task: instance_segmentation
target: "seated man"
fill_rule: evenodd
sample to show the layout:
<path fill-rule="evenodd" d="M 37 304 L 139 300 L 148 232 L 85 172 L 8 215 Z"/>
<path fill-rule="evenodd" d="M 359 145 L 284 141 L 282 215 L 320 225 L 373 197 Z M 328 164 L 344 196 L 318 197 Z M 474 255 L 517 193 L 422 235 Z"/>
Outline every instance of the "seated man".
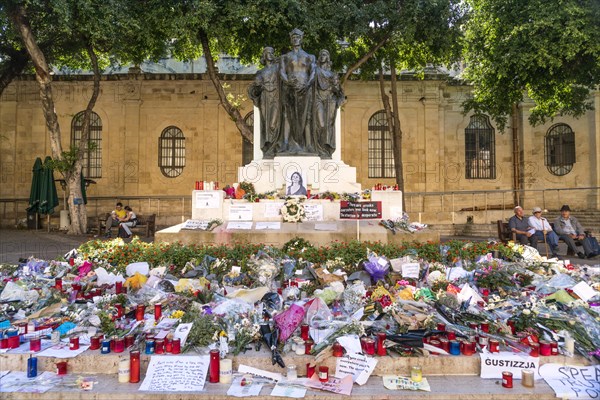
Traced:
<path fill-rule="evenodd" d="M 105 223 L 105 237 L 110 238 L 111 236 L 111 228 L 119 226 L 120 221 L 126 217 L 127 213 L 123 208 L 122 202 L 117 202 L 115 210 L 113 210 L 107 219 Z"/>
<path fill-rule="evenodd" d="M 568 205 L 563 205 L 560 210 L 562 214 L 555 220 L 554 227 L 556 232 L 560 238 L 564 240 L 570 250 L 580 258 L 585 258 L 585 256 L 592 253 L 592 249 L 585 249 L 586 242 L 584 245 L 585 254 L 577 249 L 577 246 L 574 240 L 583 240 L 585 237 L 585 233 L 583 227 L 576 218 L 570 215 L 571 210 Z"/>
<path fill-rule="evenodd" d="M 537 238 L 534 234 L 534 230 L 529 226 L 528 218 L 524 218 L 524 209 L 520 206 L 516 206 L 514 209 L 514 216 L 509 219 L 508 226 L 511 231 L 516 234 L 516 241 L 524 245 L 528 245 L 534 248 L 537 248 Z"/>
<path fill-rule="evenodd" d="M 558 237 L 554 231 L 553 231 L 551 226 L 547 219 L 542 217 L 542 211 L 540 207 L 534 207 L 532 211 L 533 215 L 529 217 L 528 222 L 530 227 L 535 230 L 534 236 L 541 241 L 545 242 L 546 248 L 546 255 L 548 255 L 548 245 L 550 246 L 552 257 L 560 258 L 557 253 L 558 247 Z"/>

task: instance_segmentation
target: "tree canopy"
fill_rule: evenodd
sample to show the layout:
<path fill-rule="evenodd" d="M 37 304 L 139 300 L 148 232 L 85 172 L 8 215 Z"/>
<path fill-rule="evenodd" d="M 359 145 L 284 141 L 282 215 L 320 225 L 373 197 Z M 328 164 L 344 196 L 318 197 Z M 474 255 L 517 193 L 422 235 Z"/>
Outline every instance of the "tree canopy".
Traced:
<path fill-rule="evenodd" d="M 489 114 L 498 124 L 501 129 L 505 127 L 512 105 L 521 103 L 526 95 L 536 103 L 531 110 L 530 123 L 536 125 L 561 114 L 579 117 L 592 107 L 589 99 L 590 91 L 594 90 L 600 82 L 600 1 L 590 0 L 468 0 L 471 16 L 465 27 L 465 39 L 464 60 L 466 64 L 464 78 L 474 85 L 473 98 L 466 103 L 466 108 Z"/>

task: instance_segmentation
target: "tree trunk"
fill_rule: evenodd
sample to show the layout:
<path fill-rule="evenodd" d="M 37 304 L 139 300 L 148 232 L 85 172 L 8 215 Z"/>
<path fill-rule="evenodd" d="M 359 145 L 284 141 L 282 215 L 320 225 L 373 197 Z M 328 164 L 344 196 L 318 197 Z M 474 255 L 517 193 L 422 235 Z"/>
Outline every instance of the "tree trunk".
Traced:
<path fill-rule="evenodd" d="M 216 90 L 220 100 L 221 105 L 235 123 L 243 138 L 252 143 L 254 142 L 254 137 L 253 132 L 247 124 L 238 109 L 231 104 L 227 98 L 221 82 L 217 74 L 209 44 L 208 34 L 204 30 L 200 30 L 199 35 L 207 65 L 207 70 L 210 78 Z"/>
<path fill-rule="evenodd" d="M 523 206 L 521 203 L 521 180 L 522 182 L 521 170 L 519 132 L 519 125 L 518 104 L 512 104 L 512 127 L 513 167 L 513 198 L 514 206 L 518 205 Z"/>
<path fill-rule="evenodd" d="M 47 127 L 50 135 L 50 142 L 52 153 L 52 157 L 56 160 L 62 160 L 62 149 L 60 128 L 54 106 L 50 72 L 44 55 L 41 51 L 37 43 L 25 14 L 25 9 L 21 6 L 17 6 L 15 11 L 11 16 L 14 23 L 17 28 L 34 65 L 37 80 L 40 87 L 40 96 Z"/>
<path fill-rule="evenodd" d="M 399 117 L 398 102 L 396 84 L 396 72 L 395 67 L 391 66 L 391 81 L 392 87 L 391 91 L 392 97 L 392 106 L 390 106 L 390 98 L 386 93 L 384 80 L 383 77 L 383 66 L 380 66 L 379 77 L 380 92 L 390 131 L 392 138 L 393 147 L 394 165 L 396 180 L 399 189 L 404 195 L 403 159 L 402 161 L 402 132 Z M 404 211 L 405 209 L 405 197 L 403 194 L 402 199 L 402 205 Z"/>
<path fill-rule="evenodd" d="M 354 64 L 349 67 L 344 75 L 340 81 L 340 85 L 343 89 L 346 82 L 354 71 L 356 71 L 363 64 L 373 57 L 376 51 L 380 49 L 384 45 L 385 45 L 391 36 L 391 33 L 388 33 L 383 36 L 383 38 L 377 43 Z"/>

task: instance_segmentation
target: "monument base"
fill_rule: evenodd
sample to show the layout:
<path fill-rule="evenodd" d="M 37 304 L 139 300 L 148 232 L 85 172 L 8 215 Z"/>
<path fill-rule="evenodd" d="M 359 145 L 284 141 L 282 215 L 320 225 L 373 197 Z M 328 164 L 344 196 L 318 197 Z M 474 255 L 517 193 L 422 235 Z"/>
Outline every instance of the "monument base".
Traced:
<path fill-rule="evenodd" d="M 438 232 L 430 230 L 425 230 L 413 233 L 399 232 L 395 234 L 379 225 L 377 220 L 369 221 L 364 220 L 360 221 L 331 221 L 292 223 L 281 223 L 280 229 L 265 229 L 257 230 L 254 223 L 251 229 L 227 229 L 228 221 L 211 231 L 191 230 L 182 229 L 184 224 L 176 225 L 156 232 L 154 241 L 169 243 L 179 242 L 183 244 L 211 244 L 250 243 L 263 244 L 281 247 L 287 242 L 296 237 L 301 237 L 316 245 L 325 245 L 334 241 L 349 241 L 353 240 L 368 241 L 378 241 L 383 243 L 422 242 L 432 241 L 436 242 L 440 240 L 440 236 Z"/>
<path fill-rule="evenodd" d="M 361 185 L 356 182 L 356 169 L 338 160 L 325 160 L 318 157 L 303 157 L 293 156 L 285 157 L 278 156 L 270 160 L 265 159 L 255 160 L 238 170 L 238 180 L 252 183 L 258 193 L 274 191 L 283 191 L 285 186 L 289 185 L 291 175 L 295 172 L 299 172 L 303 178 L 303 185 L 316 192 L 323 192 L 327 191 L 343 193 L 343 192 L 352 193 L 361 191 Z"/>

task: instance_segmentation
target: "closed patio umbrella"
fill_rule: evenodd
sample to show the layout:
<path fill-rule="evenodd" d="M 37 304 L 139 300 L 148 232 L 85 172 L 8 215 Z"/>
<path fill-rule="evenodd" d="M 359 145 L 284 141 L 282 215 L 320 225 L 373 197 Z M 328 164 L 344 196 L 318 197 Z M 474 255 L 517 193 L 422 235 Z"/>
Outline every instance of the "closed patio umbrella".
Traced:
<path fill-rule="evenodd" d="M 53 160 L 48 155 L 45 160 L 41 177 L 41 183 L 39 213 L 42 214 L 49 214 L 53 213 L 55 207 L 58 206 L 59 202 L 57 191 L 54 179 L 53 169 L 48 166 L 50 161 Z"/>
<path fill-rule="evenodd" d="M 30 213 L 39 213 L 40 198 L 41 182 L 43 170 L 42 160 L 38 157 L 35 161 L 32 171 L 33 172 L 32 179 L 32 183 L 30 192 L 29 203 L 28 207 L 26 210 Z"/>

